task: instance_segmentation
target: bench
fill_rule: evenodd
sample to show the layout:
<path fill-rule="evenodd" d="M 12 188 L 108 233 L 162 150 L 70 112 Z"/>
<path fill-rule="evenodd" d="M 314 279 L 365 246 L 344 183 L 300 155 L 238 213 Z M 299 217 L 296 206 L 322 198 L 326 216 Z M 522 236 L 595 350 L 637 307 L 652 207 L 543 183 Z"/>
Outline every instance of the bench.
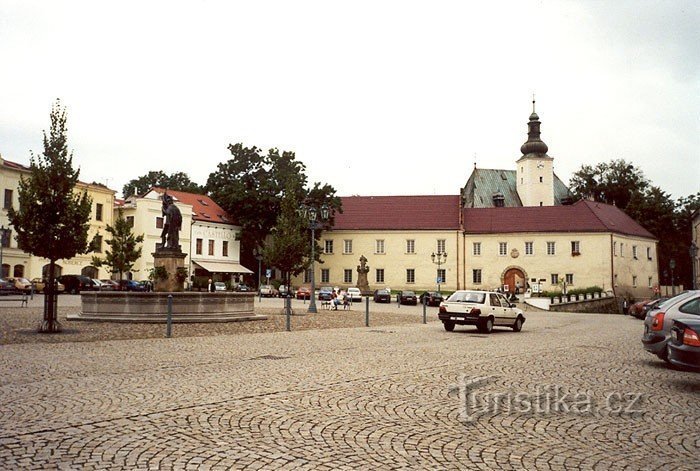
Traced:
<path fill-rule="evenodd" d="M 322 309 L 331 310 L 336 310 L 336 305 L 335 307 L 332 301 L 322 301 L 321 304 Z M 342 307 L 344 311 L 345 310 L 350 310 L 351 306 L 351 302 L 346 302 L 346 303 L 338 305 L 338 307 Z"/>
<path fill-rule="evenodd" d="M 21 301 L 21 307 L 28 307 L 28 295 L 26 292 L 16 291 L 17 292 L 3 293 L 0 294 L 0 301 Z"/>

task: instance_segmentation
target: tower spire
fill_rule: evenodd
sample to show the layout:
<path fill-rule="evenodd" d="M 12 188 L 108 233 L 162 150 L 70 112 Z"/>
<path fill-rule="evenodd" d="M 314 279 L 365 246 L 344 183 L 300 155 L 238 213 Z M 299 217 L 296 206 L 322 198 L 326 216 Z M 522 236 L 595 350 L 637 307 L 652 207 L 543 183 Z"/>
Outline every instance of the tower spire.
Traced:
<path fill-rule="evenodd" d="M 540 124 L 539 117 L 535 111 L 535 96 L 533 92 L 533 98 L 532 102 L 533 106 L 533 111 L 529 118 L 528 129 L 528 139 L 521 147 L 521 151 L 523 155 L 532 154 L 536 154 L 545 155 L 548 150 L 548 146 L 540 139 Z"/>

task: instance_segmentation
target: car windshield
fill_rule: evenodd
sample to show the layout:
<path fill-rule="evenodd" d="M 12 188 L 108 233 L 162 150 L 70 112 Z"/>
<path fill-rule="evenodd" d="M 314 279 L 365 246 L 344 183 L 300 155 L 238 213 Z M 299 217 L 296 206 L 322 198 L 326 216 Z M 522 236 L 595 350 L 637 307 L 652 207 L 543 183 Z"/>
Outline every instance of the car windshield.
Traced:
<path fill-rule="evenodd" d="M 447 301 L 450 302 L 465 302 L 478 304 L 482 304 L 485 302 L 485 298 L 486 294 L 481 292 L 457 291 L 450 296 Z"/>
<path fill-rule="evenodd" d="M 402 295 L 407 297 L 408 296 L 415 296 L 415 293 L 412 291 L 404 291 L 403 290 Z"/>
<path fill-rule="evenodd" d="M 377 294 L 389 294 L 389 291 L 385 289 L 379 289 L 381 290 L 377 290 Z"/>

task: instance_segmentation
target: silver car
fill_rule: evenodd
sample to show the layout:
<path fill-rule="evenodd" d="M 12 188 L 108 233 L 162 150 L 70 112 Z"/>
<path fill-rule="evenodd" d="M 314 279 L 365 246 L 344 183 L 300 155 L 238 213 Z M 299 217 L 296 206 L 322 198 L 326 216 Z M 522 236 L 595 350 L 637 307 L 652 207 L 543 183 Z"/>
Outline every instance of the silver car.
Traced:
<path fill-rule="evenodd" d="M 645 350 L 656 355 L 663 360 L 668 361 L 668 342 L 670 338 L 670 332 L 674 320 L 678 320 L 690 318 L 698 318 L 700 315 L 700 290 L 693 290 L 684 292 L 667 300 L 661 304 L 655 309 L 648 312 L 644 322 L 644 333 L 642 338 L 642 342 Z"/>

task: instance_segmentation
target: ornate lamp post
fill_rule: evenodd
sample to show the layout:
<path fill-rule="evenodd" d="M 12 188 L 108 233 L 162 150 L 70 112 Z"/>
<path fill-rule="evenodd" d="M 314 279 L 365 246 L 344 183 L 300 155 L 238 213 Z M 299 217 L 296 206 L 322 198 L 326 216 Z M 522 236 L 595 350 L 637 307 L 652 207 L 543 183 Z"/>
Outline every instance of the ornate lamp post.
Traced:
<path fill-rule="evenodd" d="M 431 253 L 431 259 L 433 263 L 438 265 L 437 287 L 438 294 L 440 294 L 440 283 L 445 281 L 442 279 L 440 267 L 446 262 L 447 253 L 444 252 Z"/>
<path fill-rule="evenodd" d="M 307 220 L 311 231 L 311 287 L 309 308 L 307 312 L 312 313 L 317 313 L 317 309 L 315 301 L 315 230 L 320 228 L 322 222 L 328 219 L 330 211 L 328 206 L 324 204 L 320 208 L 310 205 L 303 205 L 301 208 L 301 212 Z"/>
<path fill-rule="evenodd" d="M 263 256 L 261 252 L 260 252 L 258 248 L 257 248 L 255 249 L 254 250 L 254 256 L 258 262 L 258 284 L 259 300 L 260 302 L 262 297 L 260 288 L 261 286 L 261 262 L 263 258 Z"/>

